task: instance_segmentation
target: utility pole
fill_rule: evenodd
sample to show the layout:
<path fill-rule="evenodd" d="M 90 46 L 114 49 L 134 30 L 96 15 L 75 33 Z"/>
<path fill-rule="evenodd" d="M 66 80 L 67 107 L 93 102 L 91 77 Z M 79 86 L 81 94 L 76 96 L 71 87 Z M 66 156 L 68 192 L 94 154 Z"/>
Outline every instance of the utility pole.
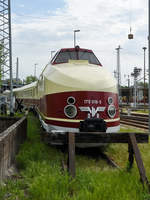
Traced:
<path fill-rule="evenodd" d="M 134 78 L 134 106 L 136 109 L 137 99 L 136 101 L 137 93 L 137 78 L 140 74 L 141 70 L 141 68 L 134 67 L 133 73 L 131 73 L 131 76 L 135 77 Z"/>
<path fill-rule="evenodd" d="M 116 70 L 113 71 L 114 77 L 116 80 L 117 78 L 117 74 Z"/>
<path fill-rule="evenodd" d="M 129 92 L 128 99 L 128 103 L 130 103 L 131 90 L 130 87 L 130 76 L 128 74 L 128 80 L 127 78 L 128 82 L 128 88 Z"/>
<path fill-rule="evenodd" d="M 120 45 L 116 48 L 117 52 L 117 81 L 118 93 L 119 101 L 120 103 L 121 95 L 121 75 L 120 62 L 120 49 L 121 49 Z"/>
<path fill-rule="evenodd" d="M 146 92 L 145 79 L 145 52 L 147 48 L 145 47 L 143 47 L 144 53 L 144 108 L 145 110 L 145 106 L 146 100 L 145 102 Z"/>
<path fill-rule="evenodd" d="M 17 56 L 16 67 L 16 83 L 18 88 L 18 86 L 19 82 L 18 84 L 19 76 L 19 58 Z"/>
<path fill-rule="evenodd" d="M 148 5 L 148 59 L 149 63 L 148 61 L 149 65 L 148 69 L 149 75 L 149 86 L 148 89 L 149 87 L 148 92 L 149 102 L 148 100 L 149 104 L 148 102 L 149 108 L 149 132 L 150 130 L 150 0 L 149 0 Z"/>
<path fill-rule="evenodd" d="M 36 63 L 35 62 L 34 71 L 34 77 L 36 77 L 36 68 L 38 64 Z"/>
<path fill-rule="evenodd" d="M 128 74 L 128 88 L 130 88 L 130 77 L 129 79 L 130 76 Z"/>

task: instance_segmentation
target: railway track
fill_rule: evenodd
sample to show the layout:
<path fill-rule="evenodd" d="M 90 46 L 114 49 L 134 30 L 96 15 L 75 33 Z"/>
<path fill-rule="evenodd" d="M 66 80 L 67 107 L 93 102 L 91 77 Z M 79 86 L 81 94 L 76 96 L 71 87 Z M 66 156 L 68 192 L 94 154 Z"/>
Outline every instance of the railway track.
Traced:
<path fill-rule="evenodd" d="M 120 167 L 105 153 L 104 150 L 98 147 L 96 149 L 96 147 L 94 148 L 85 148 L 87 149 L 76 148 L 76 154 L 82 156 L 82 155 L 86 156 L 91 159 L 95 159 L 98 163 L 99 160 L 105 160 L 105 161 L 110 167 L 120 169 Z M 63 160 L 62 158 L 61 163 L 62 169 L 65 170 L 67 169 L 67 163 L 64 158 Z M 68 153 L 67 152 L 67 150 L 65 150 L 65 152 L 64 151 L 64 149 L 62 151 L 63 153 Z"/>
<path fill-rule="evenodd" d="M 146 130 L 150 129 L 148 127 L 148 115 L 144 114 L 133 114 L 129 116 L 124 114 L 121 114 L 120 119 L 120 123 L 123 124 L 136 127 L 139 128 L 141 128 Z"/>

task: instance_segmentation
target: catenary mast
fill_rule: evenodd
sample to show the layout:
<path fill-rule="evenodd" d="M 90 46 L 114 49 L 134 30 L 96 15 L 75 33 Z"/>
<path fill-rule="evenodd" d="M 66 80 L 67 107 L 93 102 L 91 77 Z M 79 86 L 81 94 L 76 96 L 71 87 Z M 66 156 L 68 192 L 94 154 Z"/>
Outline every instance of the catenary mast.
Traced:
<path fill-rule="evenodd" d="M 0 63 L 0 67 L 2 76 L 2 80 L 9 79 L 10 81 L 10 115 L 13 115 L 13 91 L 12 72 L 12 43 L 11 38 L 12 40 L 11 31 L 11 4 L 10 0 L 0 0 L 0 42 L 2 53 L 2 58 Z"/>

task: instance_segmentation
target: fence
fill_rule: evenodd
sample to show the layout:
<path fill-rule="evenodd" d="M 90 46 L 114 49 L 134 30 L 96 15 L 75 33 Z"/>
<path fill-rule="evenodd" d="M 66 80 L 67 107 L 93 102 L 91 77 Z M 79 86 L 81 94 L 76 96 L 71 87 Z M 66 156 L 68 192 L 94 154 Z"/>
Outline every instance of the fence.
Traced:
<path fill-rule="evenodd" d="M 19 149 L 20 145 L 21 144 L 25 141 L 27 134 L 27 121 L 26 117 L 21 118 L 10 118 L 0 117 L 0 180 L 4 179 L 6 176 L 8 172 L 8 169 L 11 167 L 15 160 L 15 157 Z"/>

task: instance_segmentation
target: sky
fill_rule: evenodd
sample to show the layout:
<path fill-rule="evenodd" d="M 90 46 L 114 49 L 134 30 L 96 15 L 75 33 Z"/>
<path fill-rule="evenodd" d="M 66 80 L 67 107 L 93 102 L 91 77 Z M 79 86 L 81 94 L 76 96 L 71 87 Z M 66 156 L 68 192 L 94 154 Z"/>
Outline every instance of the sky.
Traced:
<path fill-rule="evenodd" d="M 51 55 L 51 51 L 56 51 L 62 48 L 73 47 L 73 31 L 79 28 L 80 32 L 76 33 L 77 46 L 78 45 L 82 48 L 92 49 L 104 67 L 106 67 L 112 74 L 117 67 L 117 54 L 116 49 L 120 44 L 121 48 L 120 53 L 121 80 L 122 84 L 127 85 L 127 76 L 132 74 L 134 67 L 142 68 L 141 75 L 141 79 L 143 76 L 143 67 L 144 53 L 142 48 L 148 46 L 148 0 L 94 0 L 90 1 L 84 0 L 38 0 L 34 1 L 28 0 L 13 0 L 11 4 L 12 10 L 12 39 L 13 61 L 13 75 L 15 78 L 16 58 L 19 57 L 19 77 L 24 80 L 26 76 L 34 75 L 35 65 L 36 63 L 36 75 L 39 76 L 45 65 L 50 61 Z M 130 26 L 132 29 L 132 33 L 135 35 L 133 40 L 128 40 L 128 35 L 130 31 Z M 146 69 L 147 65 L 147 49 L 146 52 Z"/>

